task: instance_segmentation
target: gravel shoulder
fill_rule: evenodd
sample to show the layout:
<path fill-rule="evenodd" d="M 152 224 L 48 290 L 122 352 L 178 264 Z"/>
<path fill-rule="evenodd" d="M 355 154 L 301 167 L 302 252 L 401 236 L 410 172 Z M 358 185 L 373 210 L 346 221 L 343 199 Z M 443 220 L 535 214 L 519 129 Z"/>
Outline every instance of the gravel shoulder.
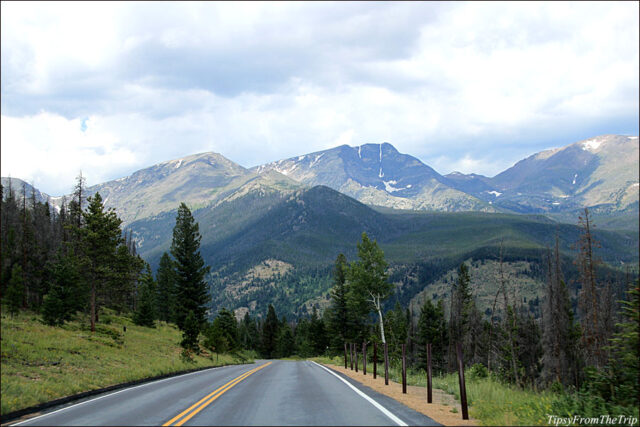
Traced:
<path fill-rule="evenodd" d="M 427 404 L 426 387 L 411 386 L 407 386 L 407 394 L 402 394 L 402 385 L 394 382 L 390 380 L 387 387 L 384 382 L 384 376 L 379 376 L 374 380 L 371 371 L 365 376 L 360 372 L 356 372 L 341 366 L 323 364 L 323 365 L 356 381 L 363 385 L 368 387 L 379 393 L 389 397 L 405 405 L 410 408 L 427 416 L 439 423 L 446 426 L 470 426 L 479 425 L 478 421 L 473 419 L 465 420 L 462 419 L 460 404 L 450 395 L 439 389 L 433 389 L 433 403 Z M 450 412 L 455 408 L 456 412 Z"/>

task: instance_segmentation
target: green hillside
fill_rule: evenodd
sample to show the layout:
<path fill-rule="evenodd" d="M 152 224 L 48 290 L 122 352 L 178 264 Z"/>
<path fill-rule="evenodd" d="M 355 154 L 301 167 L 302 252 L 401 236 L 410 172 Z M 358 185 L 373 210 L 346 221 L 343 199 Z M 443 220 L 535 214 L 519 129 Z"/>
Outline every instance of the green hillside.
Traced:
<path fill-rule="evenodd" d="M 248 359 L 240 355 L 221 355 L 217 357 L 206 352 L 193 356 L 193 362 L 181 359 L 180 332 L 174 325 L 160 322 L 155 329 L 137 326 L 128 318 L 117 316 L 112 313 L 104 313 L 94 335 L 89 331 L 87 319 L 80 318 L 61 327 L 47 326 L 40 321 L 40 316 L 24 311 L 14 317 L 6 315 L 3 310 L 1 326 L 1 348 L 2 370 L 1 375 L 2 415 L 17 410 L 62 397 L 126 382 L 202 367 L 247 363 Z"/>
<path fill-rule="evenodd" d="M 463 213 L 381 212 L 326 187 L 318 186 L 308 189 L 285 192 L 260 188 L 214 206 L 206 207 L 193 212 L 203 235 L 201 251 L 206 262 L 212 267 L 209 279 L 212 286 L 213 312 L 222 306 L 262 313 L 270 301 L 280 312 L 298 315 L 307 313 L 315 303 L 321 308 L 328 303 L 332 264 L 338 253 L 344 253 L 350 259 L 354 259 L 357 242 L 363 231 L 378 241 L 391 265 L 391 280 L 398 284 L 396 298 L 406 304 L 427 286 L 466 260 L 497 259 L 501 242 L 509 262 L 527 261 L 532 265 L 526 274 L 541 284 L 544 280 L 543 267 L 546 248 L 553 245 L 556 233 L 560 236 L 560 250 L 567 258 L 566 266 L 570 269 L 580 231 L 577 225 L 558 223 L 543 215 L 524 215 L 469 212 Z M 154 265 L 162 253 L 169 248 L 175 214 L 169 213 L 151 220 L 134 222 L 131 226 L 143 243 L 140 253 Z M 596 229 L 593 236 L 602 243 L 597 254 L 611 266 L 624 266 L 637 260 L 638 234 L 632 231 L 613 231 Z M 255 275 L 251 272 L 267 260 L 289 265 L 270 274 Z M 608 268 L 607 274 L 620 274 Z"/>

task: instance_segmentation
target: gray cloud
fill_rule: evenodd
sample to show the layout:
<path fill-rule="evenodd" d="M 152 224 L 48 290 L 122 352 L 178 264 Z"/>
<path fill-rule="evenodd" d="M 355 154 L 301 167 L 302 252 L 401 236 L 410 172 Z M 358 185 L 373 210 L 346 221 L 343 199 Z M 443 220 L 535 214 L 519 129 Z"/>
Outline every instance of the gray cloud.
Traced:
<path fill-rule="evenodd" d="M 492 175 L 533 152 L 603 133 L 638 133 L 638 3 L 437 3 L 433 2 L 369 3 L 136 3 L 67 5 L 8 4 L 2 3 L 2 169 L 17 177 L 38 177 L 45 192 L 60 193 L 55 183 L 73 178 L 71 172 L 61 175 L 50 160 L 61 150 L 81 168 L 96 171 L 90 181 L 110 179 L 153 163 L 213 149 L 246 167 L 335 145 L 390 141 L 401 151 L 417 156 L 443 174 L 457 168 Z M 22 161 L 29 151 L 40 150 L 42 161 Z M 86 133 L 81 130 L 82 119 L 89 118 Z"/>

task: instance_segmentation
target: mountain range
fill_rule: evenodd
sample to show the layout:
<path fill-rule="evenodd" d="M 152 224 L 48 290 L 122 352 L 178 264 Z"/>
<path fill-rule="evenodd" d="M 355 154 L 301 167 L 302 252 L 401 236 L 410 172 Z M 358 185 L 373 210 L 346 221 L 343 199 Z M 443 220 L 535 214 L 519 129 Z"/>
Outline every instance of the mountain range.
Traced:
<path fill-rule="evenodd" d="M 136 237 L 139 253 L 155 267 L 162 253 L 169 249 L 177 206 L 183 201 L 191 208 L 202 232 L 201 252 L 211 268 L 212 311 L 221 306 L 260 313 L 266 310 L 265 300 L 275 304 L 277 309 L 296 315 L 327 303 L 332 262 L 340 251 L 353 260 L 357 241 L 363 231 L 379 242 L 391 264 L 391 277 L 398 286 L 396 297 L 407 303 L 422 294 L 464 259 L 494 259 L 501 244 L 512 262 L 534 263 L 530 274 L 544 280 L 540 273 L 546 247 L 552 245 L 555 233 L 560 236 L 562 253 L 570 257 L 579 234 L 576 211 L 588 205 L 603 218 L 616 218 L 615 231 L 601 230 L 595 234 L 601 245 L 598 255 L 612 267 L 638 260 L 638 137 L 605 135 L 532 155 L 492 178 L 456 173 L 443 176 L 413 156 L 400 153 L 390 144 L 367 144 L 357 147 L 341 146 L 247 169 L 215 153 L 202 153 L 157 164 L 126 177 L 87 188 L 87 196 L 100 191 L 106 206 L 115 208 L 125 226 Z M 36 198 L 60 207 L 64 197 L 51 198 L 35 189 Z M 21 192 L 22 185 L 19 179 L 2 178 L 2 185 Z"/>

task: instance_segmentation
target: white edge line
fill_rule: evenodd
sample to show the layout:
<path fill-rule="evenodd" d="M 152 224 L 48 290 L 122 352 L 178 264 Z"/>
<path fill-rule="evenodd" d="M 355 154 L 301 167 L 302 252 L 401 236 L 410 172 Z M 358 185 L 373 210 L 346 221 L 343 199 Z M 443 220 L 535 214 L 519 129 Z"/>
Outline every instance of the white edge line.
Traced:
<path fill-rule="evenodd" d="M 13 426 L 22 425 L 29 422 L 34 421 L 40 418 L 46 417 L 65 410 L 88 403 L 92 402 L 121 393 L 127 391 L 146 386 L 153 384 L 157 384 L 166 381 L 176 379 L 182 377 L 205 372 L 211 370 L 221 368 L 224 366 L 219 366 L 198 371 L 176 376 L 171 377 L 149 382 L 139 385 L 125 388 L 121 390 L 75 404 L 35 417 L 13 424 L 8 424 L 9 426 Z M 232 366 L 238 366 L 236 365 L 229 365 Z"/>
<path fill-rule="evenodd" d="M 325 370 L 339 379 L 347 385 L 362 397 L 368 401 L 399 426 L 409 426 L 380 404 L 370 397 L 358 389 L 346 380 L 329 369 L 313 361 L 311 362 L 315 364 Z"/>

